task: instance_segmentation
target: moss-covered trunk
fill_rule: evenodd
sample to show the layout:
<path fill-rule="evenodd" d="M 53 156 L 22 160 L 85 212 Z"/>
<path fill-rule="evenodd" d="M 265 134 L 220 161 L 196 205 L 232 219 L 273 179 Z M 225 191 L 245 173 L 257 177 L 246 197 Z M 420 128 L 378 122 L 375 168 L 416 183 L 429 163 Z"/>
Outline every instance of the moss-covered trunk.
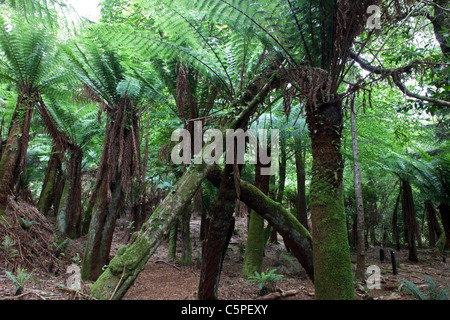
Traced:
<path fill-rule="evenodd" d="M 307 121 L 309 128 L 313 158 L 312 167 L 312 177 L 310 187 L 310 207 L 311 213 L 314 266 L 315 298 L 328 300 L 355 299 L 345 213 L 344 207 L 343 172 L 343 162 L 340 150 L 341 146 L 342 122 L 342 102 L 338 97 L 337 100 L 311 107 L 307 113 Z"/>
<path fill-rule="evenodd" d="M 18 100 L 11 122 L 6 143 L 0 159 L 0 215 L 3 215 L 6 208 L 8 196 L 13 191 L 14 187 L 18 182 L 20 173 L 20 168 L 25 163 L 22 163 L 27 149 L 28 143 L 29 126 L 32 112 L 36 99 L 35 94 L 27 94 L 26 93 L 19 95 Z"/>
<path fill-rule="evenodd" d="M 190 222 L 192 213 L 192 209 L 193 205 L 191 202 L 186 208 L 181 220 L 181 233 L 182 247 L 180 260 L 180 264 L 184 266 L 190 266 L 192 263 L 192 247 L 190 233 Z"/>
<path fill-rule="evenodd" d="M 160 244 L 165 238 L 175 220 L 179 217 L 187 203 L 190 201 L 203 180 L 204 180 L 208 172 L 212 169 L 212 165 L 201 164 L 191 167 L 176 184 L 175 189 L 171 191 L 156 209 L 150 218 L 143 225 L 140 231 L 134 234 L 129 244 L 119 249 L 116 256 L 111 260 L 107 268 L 92 286 L 92 294 L 99 299 L 119 299 L 123 296 L 139 274 L 145 267 L 149 258 L 154 254 Z"/>
<path fill-rule="evenodd" d="M 242 271 L 242 277 L 247 278 L 254 275 L 256 272 L 261 273 L 262 269 L 263 258 L 265 241 L 264 236 L 264 218 L 252 210 L 250 214 L 250 220 L 247 238 Z M 255 166 L 255 186 L 261 190 L 266 196 L 269 191 L 270 175 L 260 175 L 262 166 L 259 162 Z"/>

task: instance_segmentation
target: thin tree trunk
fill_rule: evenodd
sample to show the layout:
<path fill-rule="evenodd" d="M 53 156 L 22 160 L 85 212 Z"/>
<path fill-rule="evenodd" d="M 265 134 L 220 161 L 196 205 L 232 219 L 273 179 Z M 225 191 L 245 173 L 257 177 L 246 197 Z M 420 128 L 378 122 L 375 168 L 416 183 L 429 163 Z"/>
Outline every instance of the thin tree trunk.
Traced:
<path fill-rule="evenodd" d="M 177 219 L 172 225 L 169 232 L 169 242 L 168 253 L 167 255 L 169 259 L 176 259 L 177 237 L 178 239 L 178 228 L 179 222 Z"/>
<path fill-rule="evenodd" d="M 306 200 L 306 184 L 305 186 L 306 176 L 304 150 L 301 138 L 296 138 L 295 162 L 296 166 L 297 182 L 297 194 L 296 198 L 297 216 L 300 222 L 305 228 L 309 229 L 308 222 Z"/>
<path fill-rule="evenodd" d="M 396 250 L 399 251 L 400 251 L 400 237 L 398 227 L 398 222 L 397 224 L 398 218 L 398 209 L 401 197 L 401 189 L 397 197 L 392 218 L 392 227 L 393 239 L 396 245 Z"/>
<path fill-rule="evenodd" d="M 408 181 L 402 181 L 402 211 L 403 213 L 405 238 L 408 245 L 409 253 L 408 259 L 414 262 L 418 262 L 417 250 L 416 243 L 416 230 L 417 226 L 414 205 L 412 191 L 411 187 Z"/>
<path fill-rule="evenodd" d="M 354 178 L 354 184 L 356 204 L 357 214 L 357 221 L 356 225 L 357 233 L 357 256 L 356 275 L 359 280 L 364 279 L 365 267 L 365 242 L 364 231 L 365 227 L 364 218 L 364 209 L 362 193 L 362 186 L 360 169 L 358 145 L 357 131 L 356 120 L 356 111 L 354 101 L 354 95 L 351 98 L 351 125 L 352 147 L 353 156 Z"/>
<path fill-rule="evenodd" d="M 310 187 L 310 204 L 312 227 L 315 292 L 315 300 L 330 299 L 334 300 L 345 299 L 355 299 L 345 213 L 344 208 L 343 171 L 343 161 L 341 152 L 342 116 L 342 102 L 338 97 L 337 100 L 308 107 L 307 120 L 310 134 L 313 160 L 312 165 L 312 177 Z"/>

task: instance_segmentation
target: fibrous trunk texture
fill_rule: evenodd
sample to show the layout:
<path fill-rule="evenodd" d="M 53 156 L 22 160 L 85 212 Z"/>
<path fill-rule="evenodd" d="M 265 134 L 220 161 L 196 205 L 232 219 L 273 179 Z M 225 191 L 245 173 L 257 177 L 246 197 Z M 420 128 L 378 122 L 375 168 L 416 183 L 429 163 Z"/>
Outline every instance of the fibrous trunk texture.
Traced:
<path fill-rule="evenodd" d="M 67 177 L 64 186 L 59 203 L 57 217 L 57 222 L 58 232 L 71 238 L 77 238 L 81 236 L 82 221 L 81 204 L 81 174 L 82 158 L 83 154 L 80 148 L 71 152 L 71 155 L 69 160 Z"/>
<path fill-rule="evenodd" d="M 131 100 L 125 96 L 117 105 L 108 110 L 108 124 L 106 131 L 103 150 L 97 175 L 96 187 L 90 201 L 88 212 L 91 218 L 81 274 L 84 280 L 96 280 L 102 272 L 103 267 L 109 263 L 109 256 L 116 219 L 122 211 L 125 193 L 131 190 L 134 174 L 137 169 L 137 138 L 138 126 L 137 121 Z"/>
<path fill-rule="evenodd" d="M 314 268 L 315 298 L 319 300 L 355 299 L 345 213 L 344 209 L 343 174 L 343 162 L 340 150 L 341 144 L 342 122 L 342 101 L 338 98 L 333 101 L 322 103 L 310 108 L 307 114 L 307 121 L 309 128 L 313 158 L 310 189 L 310 203 L 312 229 Z"/>
<path fill-rule="evenodd" d="M 37 99 L 37 95 L 32 93 L 24 93 L 19 95 L 18 100 L 11 122 L 5 147 L 0 160 L 0 215 L 3 215 L 7 205 L 8 196 L 14 191 L 14 186 L 18 184 L 21 168 L 26 168 L 25 163 L 31 117 L 32 111 Z"/>
<path fill-rule="evenodd" d="M 110 262 L 108 267 L 92 286 L 92 294 L 99 299 L 119 299 L 123 296 L 139 274 L 145 267 L 149 258 L 154 254 L 160 244 L 165 238 L 174 222 L 178 219 L 186 205 L 192 198 L 199 186 L 213 166 L 204 164 L 191 167 L 176 184 L 175 190 L 171 191 L 156 209 L 150 218 L 143 225 L 140 231 L 134 234 L 129 244 L 125 247 L 119 249 L 116 256 Z"/>
<path fill-rule="evenodd" d="M 218 289 L 223 260 L 230 238 L 230 230 L 234 225 L 234 219 L 233 215 L 236 196 L 236 191 L 234 183 L 233 165 L 228 164 L 225 167 L 222 177 L 217 198 L 211 211 L 211 215 L 205 240 L 203 245 L 203 249 L 201 271 L 197 298 L 200 300 L 213 300 L 218 298 Z"/>

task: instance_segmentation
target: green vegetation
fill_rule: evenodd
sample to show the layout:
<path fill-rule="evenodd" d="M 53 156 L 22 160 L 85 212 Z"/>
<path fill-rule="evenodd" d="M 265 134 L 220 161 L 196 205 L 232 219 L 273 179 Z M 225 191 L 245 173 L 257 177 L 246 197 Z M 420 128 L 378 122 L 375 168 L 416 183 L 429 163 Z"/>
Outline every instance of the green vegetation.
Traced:
<path fill-rule="evenodd" d="M 201 259 L 198 299 L 218 299 L 221 271 L 241 206 L 247 206 L 250 216 L 241 275 L 271 292 L 280 276 L 273 270 L 262 272 L 265 246 L 275 243 L 280 237 L 315 286 L 315 299 L 355 299 L 351 251 L 358 250 L 358 281 L 363 273 L 366 246 L 408 248 L 410 262 L 421 261 L 419 247 L 438 248 L 441 255 L 447 255 L 450 242 L 450 89 L 450 9 L 448 1 L 303 0 L 249 1 L 219 0 L 104 0 L 99 3 L 100 15 L 94 22 L 76 16 L 63 0 L 0 1 L 0 259 L 16 268 L 26 261 L 35 261 L 36 252 L 21 251 L 22 237 L 59 256 L 62 247 L 73 239 L 85 239 L 83 257 L 78 256 L 83 280 L 92 282 L 92 295 L 100 299 L 121 299 L 163 241 L 170 239 L 169 257 L 186 267 Z M 201 121 L 203 130 L 278 129 L 280 138 L 277 146 L 279 171 L 271 176 L 260 174 L 262 160 L 231 163 L 197 162 L 213 150 L 210 139 L 197 147 L 194 137 L 203 138 L 194 123 Z M 173 160 L 175 142 L 171 135 L 179 128 L 189 133 L 192 154 L 185 164 Z M 123 220 L 127 221 L 125 244 L 114 257 L 110 256 L 115 230 Z M 200 218 L 201 255 L 194 259 L 190 223 L 194 216 Z M 380 29 L 371 29 L 367 7 L 377 4 L 381 9 Z M 29 278 L 21 268 L 7 275 L 19 290 Z M 426 279 L 432 298 L 445 297 L 446 291 L 436 292 L 431 279 Z M 36 214 L 17 212 L 20 202 L 36 208 Z M 409 283 L 404 282 L 404 287 L 423 299 L 424 295 Z M 41 230 L 54 235 L 52 245 L 39 235 Z M 214 150 L 214 157 L 227 156 L 236 150 Z"/>

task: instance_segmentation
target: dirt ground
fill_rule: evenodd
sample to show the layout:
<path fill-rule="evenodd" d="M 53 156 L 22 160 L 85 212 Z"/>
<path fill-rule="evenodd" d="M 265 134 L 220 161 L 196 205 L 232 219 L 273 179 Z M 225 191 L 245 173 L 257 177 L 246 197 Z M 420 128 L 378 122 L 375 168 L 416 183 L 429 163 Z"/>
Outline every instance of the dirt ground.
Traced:
<path fill-rule="evenodd" d="M 263 270 L 277 269 L 275 273 L 283 275 L 283 280 L 276 283 L 278 287 L 277 292 L 263 296 L 259 296 L 257 284 L 246 282 L 240 275 L 244 256 L 246 225 L 246 218 L 237 218 L 234 234 L 225 258 L 219 286 L 219 299 L 228 300 L 278 299 L 282 300 L 314 300 L 314 287 L 294 257 L 288 254 L 280 236 L 278 244 L 268 244 L 265 248 Z M 155 255 L 151 257 L 145 270 L 141 272 L 133 285 L 124 296 L 124 300 L 195 300 L 199 280 L 201 244 L 198 240 L 200 221 L 194 218 L 191 223 L 193 254 L 193 265 L 188 267 L 180 266 L 176 260 L 167 259 L 168 242 L 164 241 Z M 379 247 L 372 247 L 367 250 L 366 261 L 367 266 L 374 265 L 380 267 L 380 288 L 368 290 L 366 283 L 355 283 L 357 299 L 362 300 L 410 300 L 415 298 L 403 290 L 400 281 L 405 279 L 414 283 L 422 292 L 426 293 L 425 277 L 430 276 L 439 288 L 446 286 L 450 292 L 450 270 L 449 261 L 445 262 L 429 248 L 419 248 L 419 263 L 409 262 L 407 248 L 396 253 L 398 275 L 393 275 L 389 251 L 386 251 L 386 260 L 380 263 L 379 254 Z M 36 272 L 25 283 L 23 291 L 19 295 L 14 295 L 15 287 L 12 280 L 6 275 L 5 271 L 13 271 L 4 262 L 0 262 L 0 300 L 78 300 L 93 299 L 90 295 L 90 283 L 82 281 L 79 290 L 67 288 L 68 280 L 74 275 L 66 272 L 68 264 L 63 264 L 52 274 Z M 80 239 L 71 243 L 65 259 L 80 265 L 83 249 L 82 243 L 86 239 Z M 118 226 L 114 238 L 112 254 L 126 242 L 128 229 Z M 352 262 L 356 261 L 352 253 Z"/>

